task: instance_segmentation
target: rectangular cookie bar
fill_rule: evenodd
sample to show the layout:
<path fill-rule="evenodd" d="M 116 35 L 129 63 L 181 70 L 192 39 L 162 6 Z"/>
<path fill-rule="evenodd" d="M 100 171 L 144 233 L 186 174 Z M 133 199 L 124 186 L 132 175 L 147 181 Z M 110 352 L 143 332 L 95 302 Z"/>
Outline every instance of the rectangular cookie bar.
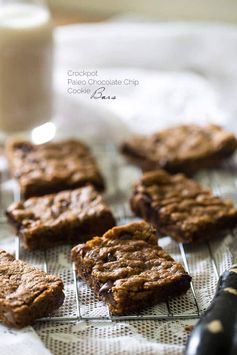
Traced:
<path fill-rule="evenodd" d="M 0 248 L 0 321 L 9 326 L 20 328 L 31 324 L 38 318 L 47 316 L 62 305 L 64 300 L 63 283 L 60 278 L 46 273 L 19 260 L 17 260 L 11 255 Z"/>
<path fill-rule="evenodd" d="M 38 145 L 34 145 L 26 141 L 10 140 L 7 145 L 6 150 L 9 163 L 10 172 L 19 182 L 22 198 L 28 198 L 34 196 L 39 196 L 64 190 L 80 187 L 90 183 L 100 190 L 104 190 L 104 181 L 95 160 L 87 146 L 79 141 L 73 140 L 69 140 Z"/>
<path fill-rule="evenodd" d="M 233 154 L 237 147 L 237 141 L 233 134 L 228 132 L 219 126 L 213 125 L 200 126 L 192 124 L 188 124 L 166 129 L 148 136 L 133 137 L 121 145 L 121 152 L 127 156 L 132 162 L 140 167 L 144 172 L 161 168 L 166 170 L 171 173 L 181 172 L 190 175 L 201 169 L 216 166 L 221 163 L 224 159 L 228 158 Z"/>
<path fill-rule="evenodd" d="M 209 190 L 205 189 L 195 181 L 187 178 L 183 174 L 171 175 L 162 170 L 152 171 L 145 173 L 135 185 L 133 194 L 130 202 L 132 211 L 138 216 L 141 217 L 158 228 L 158 232 L 162 236 L 168 235 L 179 242 L 186 243 L 200 241 L 212 238 L 220 232 L 237 226 L 237 211 L 234 207 L 231 201 L 222 199 L 213 195 Z"/>
<path fill-rule="evenodd" d="M 97 297 L 107 303 L 111 314 L 118 315 L 130 313 L 166 300 L 170 297 L 176 296 L 186 292 L 190 286 L 191 277 L 185 271 L 182 265 L 174 261 L 157 243 L 156 229 L 144 222 L 136 222 L 130 224 L 113 228 L 106 233 L 101 237 L 96 237 L 84 244 L 80 244 L 72 249 L 72 258 L 75 263 L 77 274 L 82 279 L 91 287 Z"/>
<path fill-rule="evenodd" d="M 102 234 L 107 230 L 115 225 L 115 220 L 111 211 L 104 201 L 101 195 L 97 192 L 93 186 L 89 185 L 88 186 L 72 190 L 63 191 L 56 194 L 52 194 L 39 197 L 33 197 L 27 200 L 14 203 L 10 205 L 6 212 L 9 222 L 15 226 L 17 231 L 23 242 L 24 247 L 30 250 L 37 249 L 43 249 L 65 243 L 77 242 L 83 242 L 89 239 L 96 234 Z"/>

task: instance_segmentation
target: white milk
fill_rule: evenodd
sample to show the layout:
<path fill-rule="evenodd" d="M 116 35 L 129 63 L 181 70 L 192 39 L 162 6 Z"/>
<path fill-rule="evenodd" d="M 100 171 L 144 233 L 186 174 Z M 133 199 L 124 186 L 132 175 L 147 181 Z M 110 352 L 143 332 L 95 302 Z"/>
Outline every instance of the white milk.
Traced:
<path fill-rule="evenodd" d="M 15 3 L 7 5 L 0 5 L 0 131 L 9 132 L 25 131 L 40 125 L 50 120 L 52 113 L 52 52 L 53 48 L 52 33 L 52 27 L 50 15 L 46 8 L 36 5 Z"/>

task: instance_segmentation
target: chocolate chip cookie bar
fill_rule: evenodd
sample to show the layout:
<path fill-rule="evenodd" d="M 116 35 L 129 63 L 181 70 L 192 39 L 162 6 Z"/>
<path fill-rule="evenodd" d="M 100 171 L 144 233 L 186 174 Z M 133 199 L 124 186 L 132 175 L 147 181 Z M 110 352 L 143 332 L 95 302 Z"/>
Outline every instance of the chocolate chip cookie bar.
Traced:
<path fill-rule="evenodd" d="M 64 300 L 63 283 L 60 278 L 48 274 L 17 259 L 0 248 L 0 321 L 9 326 L 20 328 L 31 324 L 38 318 L 47 316 L 62 305 Z"/>
<path fill-rule="evenodd" d="M 83 280 L 91 287 L 97 297 L 107 303 L 110 312 L 114 315 L 120 315 L 137 311 L 149 306 L 154 305 L 167 299 L 184 293 L 189 289 L 191 278 L 185 271 L 182 265 L 174 261 L 157 243 L 156 229 L 144 222 L 136 222 L 130 224 L 113 228 L 106 233 L 101 237 L 96 237 L 84 244 L 80 244 L 72 249 L 72 258 L 75 263 L 77 274 Z"/>
<path fill-rule="evenodd" d="M 205 189 L 195 181 L 187 178 L 183 174 L 171 175 L 163 170 L 152 171 L 145 173 L 135 185 L 133 194 L 130 202 L 132 211 L 138 216 L 157 227 L 160 235 L 164 236 L 168 235 L 179 242 L 186 243 L 201 241 L 206 239 L 215 238 L 218 233 L 237 226 L 237 211 L 234 207 L 231 201 L 222 199 L 213 195 L 209 190 Z"/>
<path fill-rule="evenodd" d="M 28 198 L 34 196 L 39 196 L 64 190 L 84 186 L 89 183 L 95 186 L 99 190 L 104 190 L 104 181 L 95 160 L 87 146 L 79 141 L 74 140 L 70 140 L 59 142 L 34 145 L 26 141 L 17 141 L 13 140 L 8 143 L 6 149 L 11 174 L 18 180 L 20 187 L 22 198 Z"/>
<path fill-rule="evenodd" d="M 190 175 L 201 169 L 213 167 L 219 164 L 234 153 L 237 147 L 237 141 L 233 134 L 230 133 L 221 127 L 213 125 L 200 126 L 192 124 L 188 125 L 183 125 L 167 129 L 153 134 L 149 136 L 134 137 L 125 142 L 121 146 L 121 152 L 129 158 L 129 160 L 137 165 L 144 171 L 154 170 L 160 168 L 164 169 L 171 173 L 181 172 Z"/>
<path fill-rule="evenodd" d="M 102 234 L 115 225 L 115 220 L 110 209 L 106 204 L 101 195 L 97 192 L 93 186 L 88 186 L 72 190 L 63 191 L 56 194 L 52 194 L 39 197 L 33 197 L 27 200 L 14 203 L 8 208 L 6 213 L 11 224 L 15 226 L 18 234 L 22 239 L 24 247 L 30 250 L 37 249 L 43 249 L 65 243 L 77 242 L 83 242 L 98 234 Z"/>

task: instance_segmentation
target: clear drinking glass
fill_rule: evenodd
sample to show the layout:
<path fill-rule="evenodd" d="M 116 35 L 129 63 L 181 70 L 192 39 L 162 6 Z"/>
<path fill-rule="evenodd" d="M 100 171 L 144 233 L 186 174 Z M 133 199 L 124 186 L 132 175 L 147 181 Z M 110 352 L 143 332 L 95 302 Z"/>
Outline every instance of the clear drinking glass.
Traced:
<path fill-rule="evenodd" d="M 53 49 L 53 28 L 50 13 L 45 4 L 40 1 L 34 0 L 30 1 L 24 0 L 0 0 L 0 132 L 6 135 L 24 132 L 29 132 L 33 129 L 50 121 L 52 117 L 52 83 Z"/>

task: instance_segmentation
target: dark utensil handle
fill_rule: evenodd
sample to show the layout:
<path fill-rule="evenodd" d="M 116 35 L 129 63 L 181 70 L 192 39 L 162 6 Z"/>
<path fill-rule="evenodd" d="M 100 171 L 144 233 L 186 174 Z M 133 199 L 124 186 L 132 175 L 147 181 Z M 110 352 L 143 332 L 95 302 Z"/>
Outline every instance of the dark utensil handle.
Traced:
<path fill-rule="evenodd" d="M 216 293 L 210 305 L 194 328 L 188 340 L 185 351 L 185 355 L 237 355 L 237 265 L 233 265 L 230 269 L 224 272 L 221 276 L 219 280 Z"/>

